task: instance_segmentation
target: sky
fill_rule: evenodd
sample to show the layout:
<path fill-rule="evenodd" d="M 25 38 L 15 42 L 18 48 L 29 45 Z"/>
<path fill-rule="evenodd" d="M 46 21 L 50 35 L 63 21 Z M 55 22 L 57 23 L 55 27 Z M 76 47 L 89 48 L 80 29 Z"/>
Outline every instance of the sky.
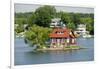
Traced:
<path fill-rule="evenodd" d="M 81 13 L 94 13 L 94 8 L 84 7 L 79 7 L 65 6 L 54 6 L 58 12 L 61 11 L 68 12 Z M 21 12 L 33 12 L 38 8 L 44 5 L 31 4 L 21 4 L 15 3 L 14 8 L 14 12 L 18 12 L 16 13 Z"/>

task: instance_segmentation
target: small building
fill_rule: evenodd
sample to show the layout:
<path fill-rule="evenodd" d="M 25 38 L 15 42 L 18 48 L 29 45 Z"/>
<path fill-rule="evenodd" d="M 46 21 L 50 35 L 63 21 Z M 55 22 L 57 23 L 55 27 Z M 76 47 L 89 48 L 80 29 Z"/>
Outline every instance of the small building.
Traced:
<path fill-rule="evenodd" d="M 58 27 L 61 19 L 59 18 L 53 18 L 55 19 L 51 19 L 50 27 L 54 28 L 52 27 Z"/>
<path fill-rule="evenodd" d="M 68 46 L 76 45 L 76 37 L 72 30 L 65 28 L 54 28 L 52 32 L 50 34 L 50 36 L 49 34 L 51 44 L 50 45 L 51 48 L 64 48 Z"/>
<path fill-rule="evenodd" d="M 78 33 L 83 35 L 84 34 L 87 32 L 86 29 L 86 25 L 84 24 L 79 24 L 77 28 L 77 31 Z"/>
<path fill-rule="evenodd" d="M 52 28 L 57 27 L 61 27 L 65 26 L 65 23 L 64 25 L 62 21 L 61 23 L 61 18 L 55 18 L 51 19 L 50 27 Z"/>
<path fill-rule="evenodd" d="M 73 33 L 79 34 L 77 35 L 82 35 L 82 37 L 86 37 L 85 36 L 89 35 L 89 31 L 86 30 L 86 24 L 80 24 L 77 26 L 77 30 Z"/>

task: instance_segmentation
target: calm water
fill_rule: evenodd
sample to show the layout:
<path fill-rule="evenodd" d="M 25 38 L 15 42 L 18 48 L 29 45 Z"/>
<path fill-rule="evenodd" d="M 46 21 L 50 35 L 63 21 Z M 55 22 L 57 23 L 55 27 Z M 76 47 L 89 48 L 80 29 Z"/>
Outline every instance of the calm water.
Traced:
<path fill-rule="evenodd" d="M 39 52 L 32 52 L 32 48 L 31 48 L 26 44 L 24 42 L 23 38 L 16 38 L 15 41 L 15 65 L 21 65 L 36 64 L 40 64 L 53 63 L 68 62 L 84 61 L 90 61 L 94 60 L 94 38 L 87 39 L 79 38 L 77 40 L 77 44 L 80 46 L 87 47 L 87 49 L 76 50 L 68 51 L 53 51 Z"/>

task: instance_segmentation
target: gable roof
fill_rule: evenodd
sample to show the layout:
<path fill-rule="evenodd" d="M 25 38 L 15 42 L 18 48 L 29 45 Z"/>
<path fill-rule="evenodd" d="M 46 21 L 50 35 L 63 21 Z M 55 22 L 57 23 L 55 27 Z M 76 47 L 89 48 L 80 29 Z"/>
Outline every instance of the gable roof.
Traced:
<path fill-rule="evenodd" d="M 72 34 L 69 33 L 71 33 L 71 29 L 63 28 L 55 28 L 52 33 L 50 33 L 49 37 L 52 38 L 67 38 L 71 37 L 73 38 L 76 37 Z"/>

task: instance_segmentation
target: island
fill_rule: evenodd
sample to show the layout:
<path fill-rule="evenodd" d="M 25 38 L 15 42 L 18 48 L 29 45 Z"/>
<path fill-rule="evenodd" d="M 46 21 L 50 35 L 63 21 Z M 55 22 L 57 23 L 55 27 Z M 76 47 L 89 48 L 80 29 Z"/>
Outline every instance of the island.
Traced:
<path fill-rule="evenodd" d="M 51 32 L 48 36 L 49 36 L 50 42 L 49 40 L 50 44 L 48 48 L 46 47 L 41 48 L 43 49 L 37 49 L 37 51 L 50 50 L 73 50 L 80 49 L 80 46 L 77 45 L 77 40 L 76 42 L 77 34 L 74 33 L 74 31 L 66 27 L 60 20 L 60 18 L 56 18 L 52 20 L 54 21 L 53 22 L 52 26 L 49 27 L 52 27 L 53 30 Z"/>

